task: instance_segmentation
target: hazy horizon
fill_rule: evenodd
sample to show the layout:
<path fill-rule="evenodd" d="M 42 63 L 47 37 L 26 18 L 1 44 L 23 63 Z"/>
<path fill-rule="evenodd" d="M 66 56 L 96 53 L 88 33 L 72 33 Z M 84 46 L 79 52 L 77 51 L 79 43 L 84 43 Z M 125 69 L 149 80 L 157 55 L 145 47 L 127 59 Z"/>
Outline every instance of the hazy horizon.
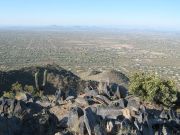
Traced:
<path fill-rule="evenodd" d="M 21 0 L 7 0 L 5 1 L 0 1 L 0 26 L 3 27 L 27 27 L 31 26 L 35 27 L 56 26 L 86 26 L 109 27 L 144 28 L 167 29 L 176 29 L 180 30 L 180 15 L 180 11 L 179 4 L 180 6 L 180 1 L 176 0 L 172 1 L 166 0 L 154 0 L 148 1 L 140 0 L 130 1 L 132 0 L 120 1 L 112 0 L 110 1 L 106 0 L 102 1 L 90 0 L 85 1 L 81 0 L 60 0 L 62 1 L 55 0 L 51 1 L 45 0 L 39 0 L 37 1 L 33 0 L 29 1 Z"/>
<path fill-rule="evenodd" d="M 83 30 L 87 31 L 92 30 L 90 31 L 106 30 L 104 31 L 108 30 L 116 32 L 117 31 L 132 31 L 130 32 L 136 31 L 143 32 L 141 31 L 148 32 L 178 32 L 178 33 L 180 32 L 180 28 L 175 28 L 159 27 L 155 27 L 137 26 L 118 26 L 96 25 L 43 25 L 28 25 L 24 26 L 18 25 L 4 26 L 0 25 L 0 30 L 28 30 L 32 31 L 36 30 L 49 31 L 69 30 L 70 31 L 77 30 L 75 31 L 81 30 L 79 31 Z"/>

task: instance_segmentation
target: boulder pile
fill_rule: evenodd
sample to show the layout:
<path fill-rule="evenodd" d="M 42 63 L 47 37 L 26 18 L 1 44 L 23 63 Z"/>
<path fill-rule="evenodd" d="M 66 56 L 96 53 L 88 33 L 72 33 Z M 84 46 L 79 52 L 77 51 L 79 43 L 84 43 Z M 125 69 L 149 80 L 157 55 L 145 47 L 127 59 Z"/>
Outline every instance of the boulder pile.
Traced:
<path fill-rule="evenodd" d="M 51 66 L 51 72 L 46 74 L 51 78 L 46 79 L 49 86 L 54 83 L 53 88 L 54 93 L 49 93 L 46 91 L 52 87 L 45 87 L 45 91 L 48 93 L 38 98 L 26 93 L 20 94 L 21 96 L 17 99 L 13 99 L 2 97 L 0 99 L 0 135 L 157 135 L 176 135 L 180 134 L 180 115 L 175 111 L 173 107 L 167 109 L 157 105 L 148 105 L 143 102 L 137 97 L 129 94 L 126 88 L 114 83 L 90 81 L 82 81 L 78 76 L 71 80 L 68 76 L 75 76 L 70 73 L 66 74 L 67 82 L 63 88 L 54 84 L 62 81 L 64 78 L 61 74 L 67 72 L 61 69 L 61 72 Z M 28 68 L 28 74 L 33 74 Z M 69 82 L 73 87 L 67 87 Z M 56 70 L 57 76 L 52 70 Z M 61 78 L 59 81 L 56 77 Z M 13 78 L 13 82 L 17 79 Z M 81 91 L 79 91 L 80 85 L 81 87 Z M 30 80 L 33 80 L 32 75 Z M 77 81 L 78 85 L 75 84 Z"/>

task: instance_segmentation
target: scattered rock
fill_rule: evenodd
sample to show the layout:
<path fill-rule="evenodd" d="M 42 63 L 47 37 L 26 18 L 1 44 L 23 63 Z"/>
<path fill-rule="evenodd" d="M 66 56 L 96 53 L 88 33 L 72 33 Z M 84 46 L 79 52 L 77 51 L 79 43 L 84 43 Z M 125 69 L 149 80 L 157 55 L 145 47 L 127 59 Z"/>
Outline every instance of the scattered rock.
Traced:
<path fill-rule="evenodd" d="M 111 79 L 118 79 L 117 74 L 124 78 L 119 81 L 126 82 L 128 81 L 125 76 L 114 71 L 106 72 L 107 73 L 93 72 L 88 77 L 98 77 L 100 74 L 100 78 L 105 80 L 100 83 L 95 81 L 86 81 L 82 80 L 78 77 L 70 72 L 63 69 L 58 66 L 48 65 L 49 66 L 24 68 L 18 71 L 16 70 L 7 72 L 4 74 L 6 78 L 10 80 L 6 85 L 10 85 L 18 80 L 23 86 L 26 84 L 35 86 L 34 76 L 36 72 L 39 72 L 38 83 L 42 93 L 37 96 L 32 95 L 27 92 L 21 91 L 16 95 L 15 99 L 0 98 L 0 135 L 33 135 L 31 134 L 40 135 L 73 135 L 77 134 L 84 135 L 111 135 L 134 134 L 140 135 L 147 134 L 180 134 L 180 115 L 177 114 L 172 107 L 166 110 L 159 109 L 152 105 L 153 108 L 141 103 L 139 98 L 131 95 L 127 97 L 127 89 L 119 84 L 115 83 Z M 106 78 L 107 74 L 111 75 L 110 79 Z M 44 75 L 48 78 L 43 79 Z M 10 86 L 3 86 L 3 88 L 8 87 Z"/>
<path fill-rule="evenodd" d="M 17 135 L 22 135 L 26 134 L 27 135 L 36 134 L 40 135 L 43 134 L 45 135 L 54 134 L 54 133 L 56 129 L 57 122 L 57 118 L 53 115 L 49 113 L 49 111 L 45 109 L 40 109 L 43 107 L 38 107 L 40 106 L 35 103 L 25 103 L 24 101 L 20 101 L 8 99 L 1 99 L 1 103 L 0 105 L 2 110 L 0 110 L 1 111 L 0 122 L 0 134 L 5 135 L 14 135 L 19 134 Z"/>
<path fill-rule="evenodd" d="M 133 96 L 129 96 L 125 98 L 127 102 L 127 107 L 137 112 L 139 110 L 140 106 L 140 98 Z"/>

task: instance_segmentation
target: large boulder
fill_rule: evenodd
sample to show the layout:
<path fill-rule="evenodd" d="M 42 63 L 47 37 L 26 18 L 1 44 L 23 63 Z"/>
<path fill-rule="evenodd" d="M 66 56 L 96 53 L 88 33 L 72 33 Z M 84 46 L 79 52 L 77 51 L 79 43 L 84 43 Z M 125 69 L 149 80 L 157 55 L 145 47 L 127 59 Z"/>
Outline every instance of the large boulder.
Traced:
<path fill-rule="evenodd" d="M 26 103 L 23 101 L 14 100 L 10 99 L 3 98 L 1 99 L 0 100 L 0 110 L 1 114 L 0 119 L 0 135 L 30 135 L 34 134 L 41 135 L 50 135 L 55 133 L 56 128 L 58 120 L 57 119 L 54 114 L 49 113 L 49 111 L 45 108 L 44 108 L 37 104 L 32 102 Z"/>

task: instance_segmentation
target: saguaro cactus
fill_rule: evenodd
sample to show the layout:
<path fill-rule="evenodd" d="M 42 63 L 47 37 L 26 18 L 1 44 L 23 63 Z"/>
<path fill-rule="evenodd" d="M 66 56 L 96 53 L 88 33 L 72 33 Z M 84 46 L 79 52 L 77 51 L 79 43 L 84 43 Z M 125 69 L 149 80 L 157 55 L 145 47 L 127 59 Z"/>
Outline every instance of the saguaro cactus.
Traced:
<path fill-rule="evenodd" d="M 38 81 L 39 72 L 36 72 L 35 75 L 35 85 L 37 90 L 39 90 L 39 86 Z"/>
<path fill-rule="evenodd" d="M 106 81 L 108 88 L 110 85 L 110 83 L 109 76 Z"/>
<path fill-rule="evenodd" d="M 47 77 L 47 69 L 46 71 L 45 69 L 43 78 L 43 82 L 42 86 L 45 86 L 46 85 Z"/>
<path fill-rule="evenodd" d="M 101 80 L 98 85 L 98 93 L 101 94 L 103 93 L 103 88 L 104 90 L 103 86 L 103 82 Z"/>
<path fill-rule="evenodd" d="M 119 86 L 119 84 L 116 89 L 116 93 L 115 94 L 116 98 L 120 99 L 121 97 Z"/>

